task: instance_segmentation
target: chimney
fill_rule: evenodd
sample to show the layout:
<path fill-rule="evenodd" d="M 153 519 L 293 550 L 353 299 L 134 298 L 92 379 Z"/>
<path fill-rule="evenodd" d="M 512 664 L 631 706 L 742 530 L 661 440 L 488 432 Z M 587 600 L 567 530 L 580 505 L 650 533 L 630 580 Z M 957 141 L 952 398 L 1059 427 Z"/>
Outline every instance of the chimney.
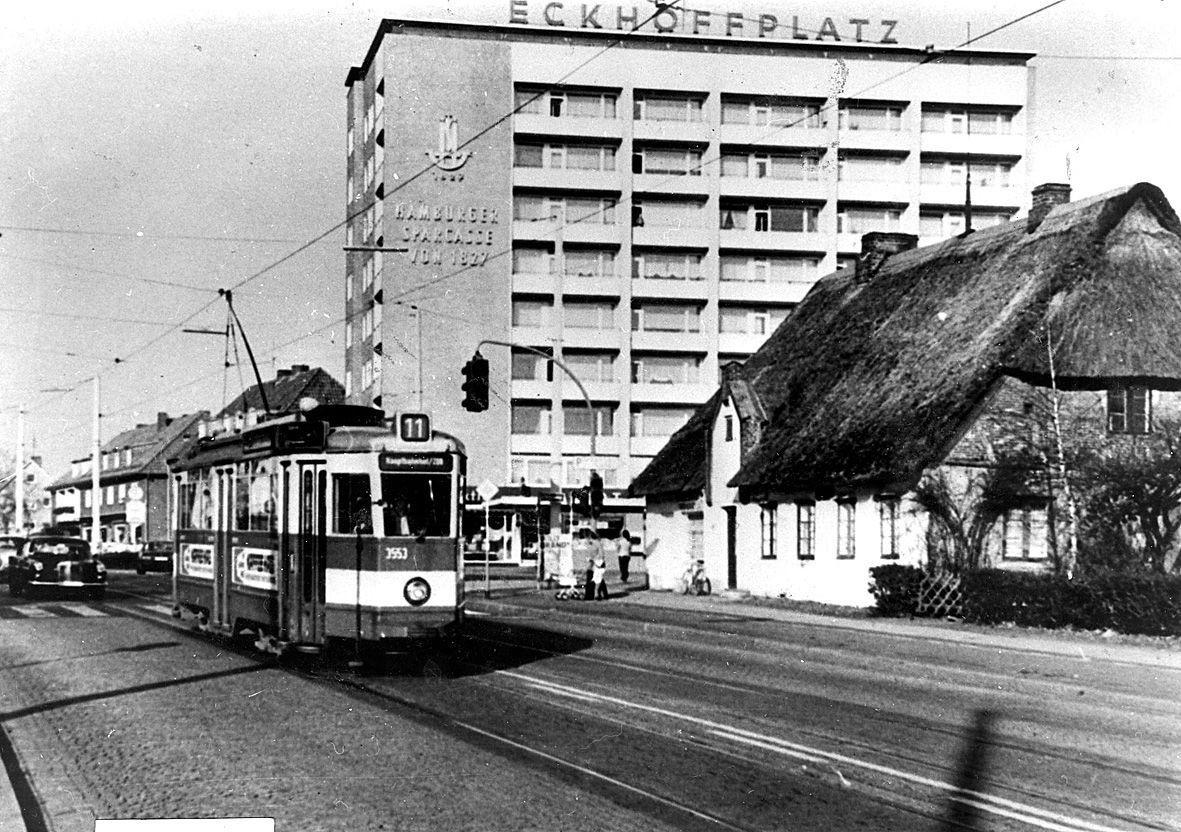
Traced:
<path fill-rule="evenodd" d="M 162 429 L 166 427 L 170 424 L 171 420 L 166 412 L 158 412 L 156 425 L 158 429 Z"/>
<path fill-rule="evenodd" d="M 296 364 L 291 367 L 291 373 L 300 373 L 309 371 L 310 366 L 305 364 Z"/>
<path fill-rule="evenodd" d="M 281 368 L 276 371 L 276 378 L 281 379 L 292 375 L 293 369 Z"/>
<path fill-rule="evenodd" d="M 1038 228 L 1052 209 L 1058 205 L 1065 204 L 1070 201 L 1071 191 L 1071 185 L 1063 183 L 1046 183 L 1035 187 L 1032 191 L 1032 203 L 1027 222 L 1027 233 L 1031 233 Z"/>
<path fill-rule="evenodd" d="M 918 240 L 918 235 L 895 232 L 870 232 L 862 235 L 862 252 L 855 265 L 855 282 L 860 283 L 867 282 L 874 277 L 888 258 L 893 255 L 916 248 Z"/>

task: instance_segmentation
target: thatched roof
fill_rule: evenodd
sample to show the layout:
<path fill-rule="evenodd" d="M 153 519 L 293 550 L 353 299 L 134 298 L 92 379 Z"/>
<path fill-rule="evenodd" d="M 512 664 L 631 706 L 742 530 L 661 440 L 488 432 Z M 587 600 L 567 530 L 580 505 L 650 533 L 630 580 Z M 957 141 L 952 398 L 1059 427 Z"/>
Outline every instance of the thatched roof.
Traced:
<path fill-rule="evenodd" d="M 768 413 L 768 424 L 731 483 L 750 495 L 914 483 L 923 469 L 938 462 L 961 434 L 998 380 L 1007 375 L 1048 386 L 1051 352 L 1058 385 L 1072 389 L 1102 389 L 1118 383 L 1144 383 L 1159 389 L 1181 389 L 1181 224 L 1159 188 L 1143 183 L 1086 200 L 1058 206 L 1031 233 L 1024 218 L 890 257 L 875 275 L 859 284 L 851 268 L 822 278 L 788 319 L 741 369 Z M 648 468 L 663 462 L 691 481 L 690 470 L 706 470 L 703 451 L 694 461 L 670 454 L 672 441 Z"/>
<path fill-rule="evenodd" d="M 685 425 L 673 435 L 657 455 L 633 481 L 627 492 L 632 496 L 662 496 L 674 498 L 678 496 L 700 493 L 705 488 L 706 468 L 705 464 L 709 445 L 709 434 L 721 396 L 716 392 L 707 402 L 701 405 Z"/>

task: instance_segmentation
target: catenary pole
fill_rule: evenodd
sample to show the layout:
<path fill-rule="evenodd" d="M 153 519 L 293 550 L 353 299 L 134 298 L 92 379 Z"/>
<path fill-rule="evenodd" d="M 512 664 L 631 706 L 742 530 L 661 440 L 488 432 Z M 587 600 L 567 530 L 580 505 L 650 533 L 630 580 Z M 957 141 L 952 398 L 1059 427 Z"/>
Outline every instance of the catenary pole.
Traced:
<path fill-rule="evenodd" d="M 93 380 L 93 431 L 91 465 L 91 489 L 92 495 L 91 506 L 92 510 L 91 525 L 91 543 L 96 551 L 101 543 L 100 507 L 101 503 L 100 476 L 101 439 L 100 421 L 101 417 L 100 408 L 100 377 L 96 374 Z"/>
<path fill-rule="evenodd" d="M 15 470 L 15 491 L 14 530 L 17 535 L 24 535 L 25 517 L 24 513 L 25 503 L 24 470 L 25 462 L 24 443 L 24 419 L 25 411 L 23 403 L 18 407 L 17 426 L 17 452 Z"/>

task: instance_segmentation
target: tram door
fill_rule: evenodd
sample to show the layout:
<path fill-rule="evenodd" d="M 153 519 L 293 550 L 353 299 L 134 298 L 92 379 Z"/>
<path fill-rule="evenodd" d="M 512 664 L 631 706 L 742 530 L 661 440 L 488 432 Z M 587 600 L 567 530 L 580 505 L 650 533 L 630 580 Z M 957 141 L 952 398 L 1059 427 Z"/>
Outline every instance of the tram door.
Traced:
<path fill-rule="evenodd" d="M 296 619 L 296 626 L 291 628 L 293 640 L 318 643 L 323 639 L 323 609 L 326 573 L 327 476 L 322 463 L 300 463 L 298 471 L 298 529 L 295 539 L 295 580 L 290 597 L 290 607 Z"/>
<path fill-rule="evenodd" d="M 233 489 L 234 481 L 232 468 L 216 469 L 216 512 L 214 552 L 214 592 L 211 624 L 222 627 L 231 626 L 229 610 L 229 588 L 232 572 L 232 553 L 231 526 L 233 519 Z"/>

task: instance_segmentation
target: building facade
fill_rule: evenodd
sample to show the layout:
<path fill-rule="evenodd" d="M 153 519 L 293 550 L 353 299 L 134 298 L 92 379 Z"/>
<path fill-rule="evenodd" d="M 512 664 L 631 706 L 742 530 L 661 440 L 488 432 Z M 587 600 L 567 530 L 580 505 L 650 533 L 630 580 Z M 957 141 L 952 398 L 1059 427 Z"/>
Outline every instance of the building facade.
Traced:
<path fill-rule="evenodd" d="M 635 11 L 604 6 L 597 19 L 517 0 L 504 26 L 384 20 L 368 52 L 347 78 L 347 153 L 346 386 L 349 402 L 399 411 L 422 408 L 468 445 L 470 481 L 580 487 L 594 466 L 609 487 L 625 488 L 718 385 L 721 365 L 750 357 L 820 277 L 854 261 L 866 231 L 909 232 L 931 242 L 964 230 L 964 178 L 972 180 L 972 224 L 976 229 L 1008 220 L 1024 203 L 1031 74 L 1028 53 L 962 51 L 931 62 L 927 50 L 899 46 L 877 25 L 843 33 L 828 19 L 805 31 L 803 21 L 664 11 L 654 24 L 623 38 Z M 484 338 L 520 345 L 483 347 L 492 369 L 489 411 L 471 415 L 460 408 L 461 369 Z M 561 370 L 534 350 L 560 358 L 583 381 L 591 407 Z"/>

